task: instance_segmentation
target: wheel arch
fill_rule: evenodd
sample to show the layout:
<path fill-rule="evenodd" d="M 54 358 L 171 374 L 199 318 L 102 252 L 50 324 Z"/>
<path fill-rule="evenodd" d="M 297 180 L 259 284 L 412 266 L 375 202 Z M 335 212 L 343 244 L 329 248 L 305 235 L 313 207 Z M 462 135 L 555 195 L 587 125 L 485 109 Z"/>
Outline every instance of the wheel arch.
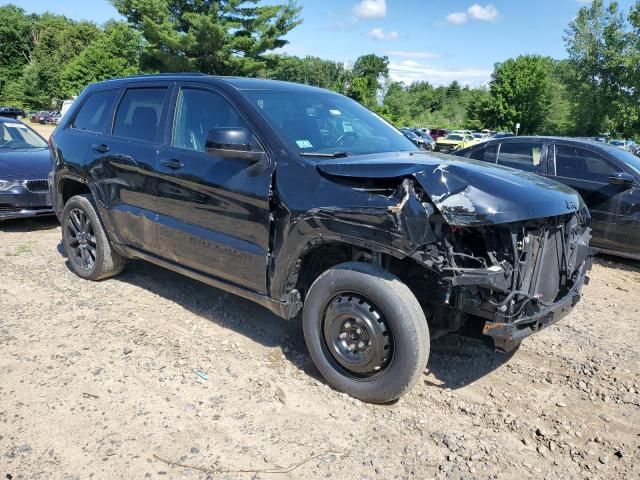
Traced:
<path fill-rule="evenodd" d="M 61 215 L 63 208 L 70 198 L 76 195 L 85 194 L 89 194 L 93 195 L 93 193 L 85 180 L 81 177 L 68 175 L 57 178 L 55 183 L 54 196 L 53 200 L 56 212 Z"/>
<path fill-rule="evenodd" d="M 407 257 L 403 252 L 358 238 L 343 236 L 343 235 L 327 233 L 308 236 L 291 240 L 280 248 L 272 263 L 273 273 L 271 277 L 271 294 L 273 298 L 285 303 L 293 302 L 298 305 L 288 309 L 284 316 L 290 318 L 296 315 L 302 306 L 306 293 L 314 281 L 325 271 L 341 263 L 356 261 L 367 263 L 375 263 L 384 268 L 389 259 L 393 257 L 401 259 Z"/>
<path fill-rule="evenodd" d="M 124 252 L 120 251 L 117 233 L 114 229 L 111 221 L 105 209 L 102 194 L 97 185 L 88 181 L 81 176 L 70 174 L 66 174 L 56 178 L 54 183 L 53 196 L 54 209 L 60 221 L 62 218 L 62 213 L 65 206 L 69 199 L 76 195 L 90 195 L 95 206 L 98 218 L 109 239 L 114 243 L 113 247 L 120 254 L 124 256 Z"/>

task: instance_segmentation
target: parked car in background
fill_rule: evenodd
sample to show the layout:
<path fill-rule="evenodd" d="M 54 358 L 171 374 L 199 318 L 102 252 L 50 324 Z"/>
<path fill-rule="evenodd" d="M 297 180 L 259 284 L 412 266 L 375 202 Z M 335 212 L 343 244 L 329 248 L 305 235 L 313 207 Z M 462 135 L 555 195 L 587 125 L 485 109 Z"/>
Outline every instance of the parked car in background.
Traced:
<path fill-rule="evenodd" d="M 34 115 L 30 120 L 35 123 L 45 123 L 45 118 L 51 114 L 51 112 L 47 111 L 41 111 Z"/>
<path fill-rule="evenodd" d="M 595 137 L 576 137 L 577 139 L 582 140 L 587 140 L 602 143 L 607 143 L 607 137 L 597 136 Z"/>
<path fill-rule="evenodd" d="M 38 112 L 34 112 L 29 115 L 29 120 L 33 123 L 37 123 L 38 121 L 37 119 L 39 115 L 43 114 L 45 112 L 41 111 L 36 111 Z"/>
<path fill-rule="evenodd" d="M 640 159 L 628 152 L 615 146 L 580 139 L 548 137 L 514 137 L 498 140 L 494 140 L 457 152 L 456 155 L 497 164 L 541 175 L 573 188 L 579 192 L 589 208 L 592 218 L 593 238 L 591 244 L 602 252 L 640 260 Z"/>
<path fill-rule="evenodd" d="M 431 150 L 431 145 L 426 143 L 424 139 L 409 128 L 401 128 L 400 130 L 405 136 L 408 139 L 418 147 L 423 150 Z"/>
<path fill-rule="evenodd" d="M 59 124 L 62 118 L 62 113 L 60 112 L 59 111 L 56 115 L 50 118 L 50 123 L 55 125 Z"/>
<path fill-rule="evenodd" d="M 589 265 L 588 212 L 575 191 L 531 175 L 424 152 L 370 110 L 344 96 L 314 87 L 259 79 L 167 74 L 112 80 L 87 87 L 52 135 L 52 196 L 61 224 L 62 240 L 70 268 L 83 279 L 98 280 L 121 273 L 126 257 L 147 260 L 249 299 L 288 319 L 301 313 L 304 337 L 314 364 L 332 387 L 366 401 L 386 403 L 403 395 L 421 378 L 427 363 L 431 333 L 435 337 L 470 323 L 481 327 L 503 351 L 516 348 L 522 339 L 563 318 L 578 301 Z M 541 248 L 550 241 L 557 249 Z"/>
<path fill-rule="evenodd" d="M 434 137 L 434 140 L 438 141 L 438 139 L 445 137 L 450 133 L 448 130 L 435 128 L 437 129 L 430 129 L 430 134 L 433 139 Z"/>
<path fill-rule="evenodd" d="M 468 135 L 451 133 L 447 137 L 441 138 L 436 141 L 436 146 L 435 151 L 442 153 L 452 153 L 459 149 L 466 148 L 478 142 L 472 135 Z"/>
<path fill-rule="evenodd" d="M 430 135 L 428 129 L 413 129 L 413 132 L 424 140 L 426 148 L 426 150 L 431 150 L 432 152 L 435 148 L 436 142 L 434 138 Z"/>
<path fill-rule="evenodd" d="M 629 144 L 626 140 L 612 139 L 607 142 L 608 144 L 620 149 L 625 150 L 629 150 Z"/>
<path fill-rule="evenodd" d="M 16 119 L 19 117 L 24 117 L 25 113 L 23 109 L 15 107 L 10 107 L 4 106 L 6 107 L 0 107 L 0 117 L 11 118 Z"/>
<path fill-rule="evenodd" d="M 52 111 L 45 115 L 40 123 L 44 124 L 48 124 L 53 125 L 51 124 L 56 124 L 56 118 L 59 116 L 60 112 L 58 111 Z"/>
<path fill-rule="evenodd" d="M 50 155 L 47 146 L 47 142 L 37 133 L 19 120 L 0 117 L 0 220 L 15 218 L 49 215 L 53 215 L 49 194 L 48 175 L 51 169 Z"/>
<path fill-rule="evenodd" d="M 495 132 L 492 136 L 491 138 L 495 138 L 497 139 L 511 137 L 515 136 L 516 135 L 511 132 Z"/>
<path fill-rule="evenodd" d="M 451 133 L 462 135 L 468 135 L 473 136 L 474 131 L 473 133 L 471 130 L 453 130 L 453 132 Z"/>
<path fill-rule="evenodd" d="M 484 133 L 480 133 L 476 132 L 477 133 L 473 133 L 473 137 L 477 140 L 475 141 L 482 142 L 487 140 L 491 137 L 489 135 Z"/>

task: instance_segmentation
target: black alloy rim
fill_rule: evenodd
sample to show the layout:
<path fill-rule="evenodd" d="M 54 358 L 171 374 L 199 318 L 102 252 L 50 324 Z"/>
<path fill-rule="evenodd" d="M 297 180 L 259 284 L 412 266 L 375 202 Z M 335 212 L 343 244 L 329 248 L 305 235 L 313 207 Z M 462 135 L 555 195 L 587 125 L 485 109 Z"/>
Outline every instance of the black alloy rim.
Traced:
<path fill-rule="evenodd" d="M 96 238 L 94 230 L 90 220 L 84 211 L 77 208 L 72 210 L 69 215 L 65 226 L 68 234 L 68 244 L 69 250 L 68 255 L 73 262 L 84 270 L 91 270 L 95 266 L 97 251 Z"/>
<path fill-rule="evenodd" d="M 324 311 L 322 326 L 322 331 L 326 348 L 332 359 L 344 370 L 353 377 L 368 377 L 379 374 L 389 366 L 393 357 L 393 339 L 387 320 L 379 308 L 363 295 L 350 292 L 337 294 L 328 304 Z"/>

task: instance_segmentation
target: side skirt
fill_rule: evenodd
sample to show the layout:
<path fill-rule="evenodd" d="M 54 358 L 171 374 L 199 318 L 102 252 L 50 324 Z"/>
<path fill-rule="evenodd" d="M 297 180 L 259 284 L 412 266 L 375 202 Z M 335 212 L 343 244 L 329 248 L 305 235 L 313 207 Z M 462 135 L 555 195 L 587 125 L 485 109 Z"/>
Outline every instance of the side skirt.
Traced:
<path fill-rule="evenodd" d="M 122 245 L 117 245 L 116 248 L 126 258 L 143 260 L 191 278 L 211 286 L 249 300 L 264 307 L 273 313 L 283 318 L 289 318 L 288 313 L 287 303 L 278 301 L 271 298 L 223 281 L 202 273 L 161 258 L 152 254 L 130 247 Z"/>

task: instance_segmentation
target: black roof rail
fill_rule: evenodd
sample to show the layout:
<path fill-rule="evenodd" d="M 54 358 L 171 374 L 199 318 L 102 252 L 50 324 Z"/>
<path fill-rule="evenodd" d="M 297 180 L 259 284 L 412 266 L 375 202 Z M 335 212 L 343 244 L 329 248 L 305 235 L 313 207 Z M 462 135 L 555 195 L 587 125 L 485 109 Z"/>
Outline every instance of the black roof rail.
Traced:
<path fill-rule="evenodd" d="M 116 81 L 123 80 L 136 79 L 140 78 L 142 79 L 147 78 L 170 77 L 175 76 L 184 77 L 188 77 L 195 76 L 200 77 L 205 76 L 209 76 L 208 74 L 200 72 L 163 72 L 165 73 L 142 74 L 137 74 L 129 76 L 113 78 L 105 81 Z"/>

